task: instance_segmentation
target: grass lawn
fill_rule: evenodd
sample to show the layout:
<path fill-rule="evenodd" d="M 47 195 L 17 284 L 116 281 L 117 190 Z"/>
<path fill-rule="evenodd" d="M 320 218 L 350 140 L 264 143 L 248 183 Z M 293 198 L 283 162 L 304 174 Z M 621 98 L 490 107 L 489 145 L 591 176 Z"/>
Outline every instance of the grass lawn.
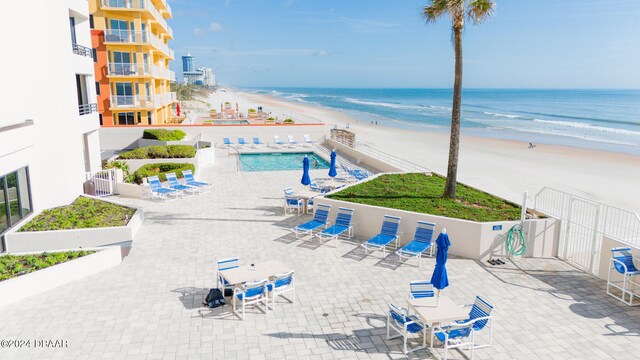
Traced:
<path fill-rule="evenodd" d="M 72 251 L 68 252 L 46 253 L 30 255 L 12 255 L 0 256 L 0 281 L 6 280 L 15 277 L 39 270 L 84 256 L 94 253 L 96 251 Z"/>
<path fill-rule="evenodd" d="M 134 209 L 95 199 L 80 196 L 74 202 L 69 205 L 54 208 L 44 211 L 22 227 L 19 231 L 41 231 L 71 229 L 92 228 L 102 227 L 125 226 L 136 211 Z"/>
<path fill-rule="evenodd" d="M 484 192 L 470 188 L 461 184 L 457 185 L 457 199 L 442 198 L 446 179 L 435 175 L 430 176 L 420 173 L 411 173 L 409 174 L 392 174 L 382 175 L 373 180 L 352 186 L 327 197 L 333 199 L 410 211 L 482 222 L 512 220 L 519 220 L 521 207 L 513 204 Z"/>

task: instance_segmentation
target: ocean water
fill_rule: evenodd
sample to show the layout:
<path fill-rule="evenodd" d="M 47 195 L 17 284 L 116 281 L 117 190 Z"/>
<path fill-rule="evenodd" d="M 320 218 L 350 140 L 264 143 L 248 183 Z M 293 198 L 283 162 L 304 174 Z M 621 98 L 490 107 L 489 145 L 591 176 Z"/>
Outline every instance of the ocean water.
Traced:
<path fill-rule="evenodd" d="M 555 144 L 636 154 L 640 155 L 640 90 L 524 90 L 468 89 L 463 91 L 463 100 L 461 126 L 464 134 L 529 142 Z M 245 90 L 274 96 L 286 100 L 317 105 L 345 111 L 365 124 L 377 121 L 379 125 L 436 131 L 448 131 L 450 125 L 452 89 L 340 89 L 318 88 L 256 88 Z"/>

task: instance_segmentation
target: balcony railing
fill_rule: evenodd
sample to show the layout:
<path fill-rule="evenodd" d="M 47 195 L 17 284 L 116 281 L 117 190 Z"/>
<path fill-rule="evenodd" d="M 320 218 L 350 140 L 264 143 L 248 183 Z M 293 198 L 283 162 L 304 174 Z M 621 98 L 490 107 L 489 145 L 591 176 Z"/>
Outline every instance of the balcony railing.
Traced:
<path fill-rule="evenodd" d="M 143 63 L 142 64 L 134 63 L 108 63 L 108 75 L 115 76 L 147 76 L 152 74 L 149 70 L 149 66 Z"/>
<path fill-rule="evenodd" d="M 106 29 L 104 35 L 106 43 L 118 43 L 141 44 L 150 44 L 170 57 L 174 59 L 174 54 L 173 50 L 169 48 L 167 44 L 163 43 L 160 39 L 148 31 L 134 31 L 128 30 Z"/>
<path fill-rule="evenodd" d="M 110 100 L 111 98 L 111 107 L 140 107 L 140 99 L 138 95 L 111 95 Z"/>
<path fill-rule="evenodd" d="M 162 28 L 173 37 L 173 31 L 168 25 L 162 14 L 153 4 L 150 0 L 102 0 L 102 8 L 120 9 L 127 10 L 146 10 L 150 12 L 155 20 L 159 23 Z"/>
<path fill-rule="evenodd" d="M 93 53 L 91 48 L 87 47 L 77 44 L 73 43 L 75 44 L 72 44 L 73 53 L 78 55 L 85 56 L 93 58 Z"/>
<path fill-rule="evenodd" d="M 84 115 L 99 111 L 98 110 L 97 107 L 97 103 L 88 103 L 90 104 L 85 104 L 79 105 L 79 115 Z"/>

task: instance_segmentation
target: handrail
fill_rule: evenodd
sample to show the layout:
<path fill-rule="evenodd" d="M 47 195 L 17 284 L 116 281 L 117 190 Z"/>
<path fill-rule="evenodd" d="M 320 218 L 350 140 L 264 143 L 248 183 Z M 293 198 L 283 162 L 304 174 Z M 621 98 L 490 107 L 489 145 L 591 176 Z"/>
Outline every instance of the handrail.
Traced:
<path fill-rule="evenodd" d="M 363 153 L 371 155 L 379 160 L 386 162 L 391 165 L 393 165 L 404 171 L 431 172 L 431 170 L 427 168 L 417 164 L 410 161 L 405 160 L 396 156 L 386 153 L 371 147 L 368 145 L 361 142 L 356 142 L 355 149 Z M 364 152 L 363 149 L 367 149 Z"/>

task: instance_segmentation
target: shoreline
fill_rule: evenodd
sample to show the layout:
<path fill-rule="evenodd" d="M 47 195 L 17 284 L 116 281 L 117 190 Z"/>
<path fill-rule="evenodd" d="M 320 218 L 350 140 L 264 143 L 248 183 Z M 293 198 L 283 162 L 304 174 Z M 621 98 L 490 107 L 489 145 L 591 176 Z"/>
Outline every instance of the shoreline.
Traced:
<path fill-rule="evenodd" d="M 640 211 L 640 185 L 636 179 L 640 179 L 640 156 L 603 150 L 587 149 L 564 145 L 536 144 L 536 149 L 528 149 L 528 142 L 506 139 L 499 139 L 470 135 L 463 132 L 461 136 L 458 175 L 458 181 L 521 204 L 524 191 L 528 191 L 530 199 L 545 186 L 568 192 L 578 196 L 635 211 Z M 250 93 L 226 87 L 225 92 L 212 94 L 208 100 L 233 99 L 239 102 L 241 112 L 250 107 L 261 105 L 267 110 L 278 116 L 293 116 L 297 122 L 323 122 L 327 131 L 336 125 L 340 128 L 348 127 L 356 133 L 357 140 L 376 149 L 421 165 L 440 174 L 446 174 L 449 142 L 449 131 L 410 130 L 387 126 L 364 124 L 346 112 L 317 105 L 290 101 L 263 94 Z"/>

